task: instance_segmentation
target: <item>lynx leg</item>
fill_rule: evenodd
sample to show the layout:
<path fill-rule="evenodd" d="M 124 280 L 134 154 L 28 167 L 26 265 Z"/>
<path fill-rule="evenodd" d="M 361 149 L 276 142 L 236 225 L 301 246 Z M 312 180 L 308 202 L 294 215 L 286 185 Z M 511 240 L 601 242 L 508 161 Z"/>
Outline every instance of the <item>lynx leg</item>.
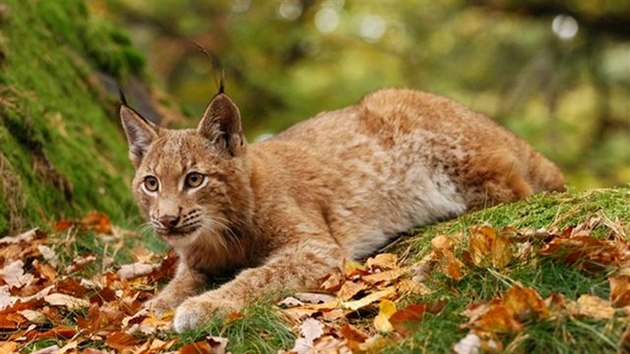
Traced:
<path fill-rule="evenodd" d="M 294 246 L 285 248 L 274 255 L 262 266 L 245 270 L 233 280 L 216 289 L 188 299 L 177 308 L 173 322 L 177 332 L 182 332 L 196 328 L 209 321 L 214 314 L 240 310 L 250 301 L 260 297 L 269 292 L 287 289 L 295 289 L 314 288 L 318 286 L 317 282 L 323 275 L 340 267 L 344 256 L 343 250 L 332 241 L 306 241 Z"/>
<path fill-rule="evenodd" d="M 144 307 L 154 312 L 159 316 L 163 315 L 167 311 L 174 309 L 186 299 L 196 294 L 198 290 L 206 281 L 206 276 L 186 266 L 184 262 L 180 262 L 174 277 L 164 289 L 155 297 L 144 304 Z"/>

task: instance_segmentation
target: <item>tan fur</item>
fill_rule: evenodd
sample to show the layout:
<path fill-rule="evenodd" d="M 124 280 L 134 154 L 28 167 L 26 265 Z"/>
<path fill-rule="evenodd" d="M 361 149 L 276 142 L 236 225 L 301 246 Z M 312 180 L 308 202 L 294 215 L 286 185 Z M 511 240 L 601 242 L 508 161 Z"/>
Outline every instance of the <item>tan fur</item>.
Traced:
<path fill-rule="evenodd" d="M 455 102 L 427 93 L 404 89 L 387 89 L 372 93 L 356 105 L 309 119 L 266 141 L 248 145 L 242 135 L 238 110 L 228 97 L 221 93 L 213 99 L 197 130 L 165 130 L 153 126 L 128 107 L 121 107 L 121 116 L 130 144 L 130 156 L 138 171 L 132 185 L 141 210 L 181 258 L 175 279 L 147 305 L 158 312 L 175 308 L 174 326 L 179 332 L 200 326 L 218 311 L 239 310 L 249 301 L 271 290 L 313 288 L 320 277 L 340 266 L 344 258 L 359 258 L 369 255 L 398 234 L 414 226 L 456 216 L 471 210 L 524 198 L 538 191 L 564 191 L 564 178 L 555 166 L 523 141 L 485 117 L 470 111 Z M 233 280 L 216 289 L 196 294 L 213 275 L 244 268 Z M 184 189 L 184 180 L 190 171 L 206 175 L 203 185 L 195 189 Z M 147 174 L 159 179 L 160 189 L 151 194 L 142 185 Z M 179 229 L 166 230 L 161 223 L 176 218 Z"/>

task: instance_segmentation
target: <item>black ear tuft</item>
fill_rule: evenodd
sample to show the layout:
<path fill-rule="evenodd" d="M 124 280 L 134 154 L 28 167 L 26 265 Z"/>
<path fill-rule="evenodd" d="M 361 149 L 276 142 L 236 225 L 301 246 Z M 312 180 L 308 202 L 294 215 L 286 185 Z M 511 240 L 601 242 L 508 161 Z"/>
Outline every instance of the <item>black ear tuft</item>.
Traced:
<path fill-rule="evenodd" d="M 217 95 L 224 94 L 225 92 L 225 70 L 222 70 L 221 76 L 219 84 L 219 91 Z"/>
<path fill-rule="evenodd" d="M 119 83 L 118 85 L 119 93 L 120 105 L 123 106 L 128 106 L 128 102 L 126 98 L 121 85 Z"/>

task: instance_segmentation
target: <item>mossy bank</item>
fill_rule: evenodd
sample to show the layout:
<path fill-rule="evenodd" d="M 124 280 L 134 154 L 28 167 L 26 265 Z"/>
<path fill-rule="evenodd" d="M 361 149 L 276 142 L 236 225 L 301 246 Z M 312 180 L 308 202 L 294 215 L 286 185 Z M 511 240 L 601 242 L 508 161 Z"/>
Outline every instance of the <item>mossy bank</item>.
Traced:
<path fill-rule="evenodd" d="M 91 210 L 99 210 L 111 216 L 115 222 L 125 224 L 136 218 L 137 212 L 127 182 L 133 171 L 127 159 L 126 144 L 116 116 L 116 97 L 105 90 L 104 77 L 113 82 L 141 74 L 144 66 L 144 59 L 132 46 L 125 35 L 110 25 L 90 19 L 86 4 L 80 0 L 50 1 L 12 0 L 0 0 L 0 237 L 36 225 L 41 225 L 60 217 L 74 217 Z"/>

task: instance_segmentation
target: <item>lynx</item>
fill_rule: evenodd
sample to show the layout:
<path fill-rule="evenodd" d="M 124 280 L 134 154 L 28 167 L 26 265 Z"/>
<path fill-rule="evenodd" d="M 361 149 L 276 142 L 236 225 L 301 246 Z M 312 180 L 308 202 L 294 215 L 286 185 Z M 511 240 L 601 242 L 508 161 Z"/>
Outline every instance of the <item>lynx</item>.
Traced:
<path fill-rule="evenodd" d="M 525 198 L 535 192 L 564 190 L 564 179 L 558 168 L 525 142 L 487 118 L 445 98 L 411 89 L 384 89 L 370 94 L 353 106 L 320 114 L 296 125 L 266 141 L 248 144 L 243 134 L 239 109 L 222 90 L 212 99 L 196 129 L 168 130 L 152 124 L 123 102 L 119 113 L 128 140 L 130 158 L 137 171 L 131 185 L 140 209 L 155 230 L 179 256 L 178 268 L 172 281 L 145 306 L 157 313 L 175 309 L 173 326 L 179 332 L 200 327 L 215 314 L 240 310 L 250 301 L 277 289 L 311 289 L 318 286 L 318 279 L 340 267 L 344 259 L 358 259 L 369 255 L 409 228 L 457 216 L 472 210 Z M 234 278 L 216 289 L 198 293 L 213 276 L 241 270 Z"/>

